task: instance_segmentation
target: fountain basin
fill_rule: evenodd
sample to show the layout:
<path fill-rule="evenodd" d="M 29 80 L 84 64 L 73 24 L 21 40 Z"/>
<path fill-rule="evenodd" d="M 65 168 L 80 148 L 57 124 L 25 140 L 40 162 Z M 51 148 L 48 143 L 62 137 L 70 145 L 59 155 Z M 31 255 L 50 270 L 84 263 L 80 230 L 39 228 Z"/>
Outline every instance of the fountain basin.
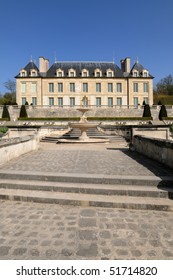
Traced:
<path fill-rule="evenodd" d="M 80 129 L 81 133 L 81 135 L 78 139 L 74 140 L 75 139 L 71 139 L 65 140 L 67 139 L 62 139 L 58 140 L 57 144 L 60 143 L 84 143 L 82 144 L 89 143 L 102 143 L 109 142 L 109 140 L 108 139 L 98 138 L 91 138 L 87 136 L 87 130 L 90 128 L 96 128 L 101 124 L 97 122 L 88 123 L 87 119 L 85 116 L 85 112 L 86 112 L 90 109 L 86 108 L 80 108 L 76 110 L 78 110 L 83 113 L 83 114 L 79 122 L 77 123 L 78 122 L 73 123 L 69 123 L 69 126 L 72 128 L 76 128 Z"/>

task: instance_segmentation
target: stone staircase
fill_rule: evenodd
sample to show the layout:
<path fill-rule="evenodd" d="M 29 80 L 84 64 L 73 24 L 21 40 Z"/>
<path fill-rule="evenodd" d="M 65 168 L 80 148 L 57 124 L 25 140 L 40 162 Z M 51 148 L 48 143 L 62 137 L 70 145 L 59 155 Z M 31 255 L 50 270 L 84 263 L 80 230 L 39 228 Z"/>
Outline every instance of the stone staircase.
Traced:
<path fill-rule="evenodd" d="M 25 201 L 55 204 L 81 206 L 117 208 L 135 209 L 148 210 L 173 211 L 173 177 L 162 177 L 162 178 L 154 176 L 120 176 L 89 174 L 69 174 L 63 173 L 59 174 L 55 173 L 51 173 L 19 171 L 12 172 L 7 170 L 0 170 L 0 199 L 6 200 Z"/>
<path fill-rule="evenodd" d="M 94 138 L 109 139 L 110 142 L 116 142 L 118 145 L 118 143 L 122 145 L 127 145 L 127 143 L 125 139 L 121 136 L 117 135 L 112 135 L 104 133 L 100 131 L 96 128 L 89 128 L 87 132 L 87 134 L 90 138 Z M 57 143 L 58 141 L 58 139 L 77 139 L 80 137 L 81 133 L 80 129 L 76 128 L 75 128 L 70 131 L 66 133 L 61 136 L 55 136 L 57 135 L 50 136 L 46 136 L 41 139 L 41 142 L 46 142 Z"/>

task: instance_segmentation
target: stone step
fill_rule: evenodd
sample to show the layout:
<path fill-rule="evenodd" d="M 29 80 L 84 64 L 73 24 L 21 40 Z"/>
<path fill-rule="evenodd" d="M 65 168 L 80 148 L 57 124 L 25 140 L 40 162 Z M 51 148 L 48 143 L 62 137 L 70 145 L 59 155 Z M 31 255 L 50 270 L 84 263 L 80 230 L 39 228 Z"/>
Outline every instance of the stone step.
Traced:
<path fill-rule="evenodd" d="M 0 170 L 0 179 L 25 180 L 35 180 L 40 181 L 59 182 L 71 183 L 98 184 L 114 185 L 147 186 L 152 186 L 160 188 L 166 187 L 171 188 L 173 187 L 173 176 L 164 176 L 160 177 L 154 176 L 141 176 L 121 175 L 117 175 L 95 174 L 88 174 L 66 173 L 43 172 L 37 171 L 30 171 Z"/>
<path fill-rule="evenodd" d="M 21 180 L 15 180 L 5 179 L 0 181 L 0 189 L 14 189 L 29 190 L 59 192 L 70 193 L 91 194 L 115 196 L 123 196 L 146 197 L 153 197 L 168 198 L 173 197 L 173 188 L 158 189 L 157 187 L 147 186 L 137 186 L 131 185 L 133 186 L 123 185 L 116 185 L 94 184 L 89 184 L 69 183 L 57 182 L 39 181 L 29 180 L 31 181 Z"/>
<path fill-rule="evenodd" d="M 172 211 L 173 211 L 173 201 L 168 199 L 160 198 L 137 197 L 135 200 L 134 197 L 126 196 L 106 196 L 101 195 L 72 193 L 54 192 L 41 191 L 12 189 L 0 189 L 0 199 L 5 199 L 17 201 L 33 202 L 42 203 L 59 204 L 63 205 L 86 206 L 100 207 L 117 208 L 137 209 L 148 210 Z"/>

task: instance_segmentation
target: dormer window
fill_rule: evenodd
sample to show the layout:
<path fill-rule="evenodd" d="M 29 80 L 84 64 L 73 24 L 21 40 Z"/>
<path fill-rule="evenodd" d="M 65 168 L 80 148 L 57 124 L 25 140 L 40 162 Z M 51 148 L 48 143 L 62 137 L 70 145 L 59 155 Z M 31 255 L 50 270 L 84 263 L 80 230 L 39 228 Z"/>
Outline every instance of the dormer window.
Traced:
<path fill-rule="evenodd" d="M 33 70 L 31 72 L 31 76 L 34 76 L 32 77 L 37 76 L 37 71 Z"/>
<path fill-rule="evenodd" d="M 106 73 L 106 76 L 109 77 L 113 77 L 113 71 L 110 69 L 108 69 Z"/>
<path fill-rule="evenodd" d="M 144 70 L 146 71 L 143 71 L 143 77 L 148 77 L 148 71 Z"/>
<path fill-rule="evenodd" d="M 102 73 L 100 69 L 96 69 L 95 72 L 95 77 L 101 77 L 102 75 Z"/>
<path fill-rule="evenodd" d="M 134 71 L 133 74 L 134 77 L 138 77 L 138 71 Z"/>
<path fill-rule="evenodd" d="M 68 73 L 69 77 L 75 77 L 76 75 L 76 71 L 73 69 L 69 69 Z"/>
<path fill-rule="evenodd" d="M 58 69 L 56 73 L 57 77 L 63 77 L 64 75 L 64 74 L 63 70 L 59 69 Z"/>
<path fill-rule="evenodd" d="M 20 76 L 23 77 L 27 76 L 27 74 L 26 70 L 21 70 L 20 72 Z"/>
<path fill-rule="evenodd" d="M 69 75 L 70 77 L 74 77 L 74 72 L 70 72 Z"/>
<path fill-rule="evenodd" d="M 89 75 L 88 70 L 84 69 L 82 71 L 82 77 L 88 77 Z"/>

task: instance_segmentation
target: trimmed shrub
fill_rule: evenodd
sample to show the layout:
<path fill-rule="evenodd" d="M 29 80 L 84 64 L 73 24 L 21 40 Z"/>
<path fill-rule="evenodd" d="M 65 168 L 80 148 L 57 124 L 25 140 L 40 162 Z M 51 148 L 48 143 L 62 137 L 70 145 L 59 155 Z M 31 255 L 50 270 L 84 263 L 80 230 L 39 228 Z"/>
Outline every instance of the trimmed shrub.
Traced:
<path fill-rule="evenodd" d="M 6 127 L 0 127 L 0 133 L 1 133 L 5 134 L 8 130 L 8 128 Z"/>
<path fill-rule="evenodd" d="M 10 115 L 8 109 L 6 105 L 3 106 L 2 119 L 5 119 L 10 120 Z"/>
<path fill-rule="evenodd" d="M 162 119 L 167 118 L 167 111 L 165 105 L 162 105 L 159 113 L 159 120 L 164 120 Z"/>
<path fill-rule="evenodd" d="M 143 118 L 148 117 L 148 118 L 152 118 L 151 114 L 150 107 L 147 103 L 144 107 L 143 116 Z"/>
<path fill-rule="evenodd" d="M 27 112 L 25 106 L 26 105 L 22 105 L 20 111 L 19 118 L 27 118 L 28 117 Z"/>

